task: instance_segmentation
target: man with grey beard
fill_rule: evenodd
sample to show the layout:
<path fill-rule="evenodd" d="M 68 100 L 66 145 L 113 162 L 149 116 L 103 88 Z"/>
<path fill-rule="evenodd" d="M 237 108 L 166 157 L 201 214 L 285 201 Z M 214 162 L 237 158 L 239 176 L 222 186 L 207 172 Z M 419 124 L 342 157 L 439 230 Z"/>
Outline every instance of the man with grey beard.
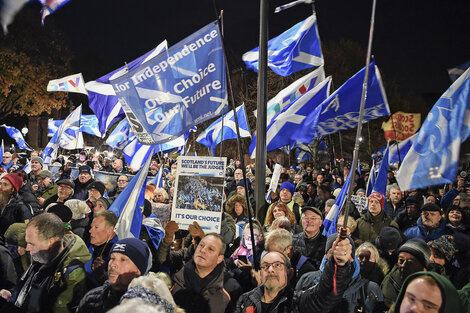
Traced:
<path fill-rule="evenodd" d="M 65 234 L 66 230 L 62 221 L 58 216 L 52 213 L 43 213 L 33 218 L 27 225 L 25 239 L 27 244 L 26 249 L 30 254 L 33 261 L 19 281 L 13 293 L 1 289 L 0 295 L 12 305 L 26 312 L 74 312 L 80 300 L 86 291 L 84 264 L 91 258 L 89 251 L 81 238 L 73 234 Z M 2 310 L 7 310 L 3 306 Z"/>
<path fill-rule="evenodd" d="M 32 209 L 27 207 L 23 202 L 21 197 L 18 196 L 18 191 L 23 185 L 23 175 L 20 173 L 11 173 L 4 176 L 3 177 L 0 182 L 0 235 L 3 236 L 8 227 L 12 224 L 18 222 L 23 223 L 29 221 L 32 217 Z"/>

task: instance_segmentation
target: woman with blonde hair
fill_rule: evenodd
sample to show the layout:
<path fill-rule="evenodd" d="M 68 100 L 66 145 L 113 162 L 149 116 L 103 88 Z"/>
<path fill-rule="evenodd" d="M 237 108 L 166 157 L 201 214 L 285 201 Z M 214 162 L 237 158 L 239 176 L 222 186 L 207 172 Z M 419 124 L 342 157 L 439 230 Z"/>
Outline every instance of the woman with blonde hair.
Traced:
<path fill-rule="evenodd" d="M 154 201 L 150 202 L 152 203 L 152 213 L 159 218 L 161 223 L 164 228 L 169 221 L 170 221 L 171 215 L 171 205 L 168 200 L 169 200 L 169 196 L 165 189 L 161 188 L 156 188 L 154 192 Z"/>
<path fill-rule="evenodd" d="M 385 276 L 389 271 L 389 267 L 386 261 L 381 258 L 377 249 L 372 243 L 368 242 L 364 242 L 357 248 L 355 252 L 356 256 L 359 261 L 360 265 L 360 272 L 363 277 L 380 285 Z"/>

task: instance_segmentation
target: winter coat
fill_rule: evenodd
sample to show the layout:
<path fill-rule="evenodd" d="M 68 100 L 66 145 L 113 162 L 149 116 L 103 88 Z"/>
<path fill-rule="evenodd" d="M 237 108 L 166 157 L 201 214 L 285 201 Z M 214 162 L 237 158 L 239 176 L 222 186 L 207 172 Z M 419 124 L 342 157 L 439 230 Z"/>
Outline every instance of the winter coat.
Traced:
<path fill-rule="evenodd" d="M 14 263 L 12 256 L 4 239 L 0 236 L 0 289 L 13 290 L 16 285 L 17 281 L 17 275 Z"/>
<path fill-rule="evenodd" d="M 78 180 L 80 179 L 78 178 L 74 180 L 75 187 L 74 189 L 74 193 L 72 197 L 72 199 L 79 199 L 85 201 L 88 197 L 88 192 L 87 188 L 89 184 L 91 184 L 94 180 L 92 177 L 88 182 L 84 183 L 82 183 Z"/>
<path fill-rule="evenodd" d="M 78 236 L 71 234 L 64 235 L 64 249 L 60 254 L 46 264 L 42 264 L 37 262 L 32 263 L 20 279 L 11 300 L 17 306 L 29 312 L 53 312 L 57 313 L 66 312 L 73 312 L 86 291 L 85 286 L 85 272 L 83 266 L 91 257 L 84 243 Z M 24 301 L 20 300 L 22 295 L 24 295 Z"/>
<path fill-rule="evenodd" d="M 37 215 L 39 210 L 39 204 L 36 197 L 33 192 L 32 188 L 30 184 L 26 184 L 19 190 L 18 194 L 21 199 L 25 205 L 30 206 L 33 211 L 33 215 Z"/>
<path fill-rule="evenodd" d="M 119 304 L 122 296 L 127 290 L 117 290 L 113 289 L 108 281 L 107 281 L 101 286 L 91 290 L 82 298 L 78 307 L 75 313 L 104 313 L 113 308 Z"/>
<path fill-rule="evenodd" d="M 175 283 L 171 289 L 172 295 L 175 295 L 178 291 L 186 289 L 191 289 L 196 292 L 201 294 L 202 296 L 208 303 L 212 313 L 231 312 L 233 307 L 241 293 L 241 288 L 237 281 L 224 272 L 224 263 L 220 263 L 209 275 L 202 279 L 196 274 L 196 269 L 194 261 L 189 261 L 174 277 Z"/>
<path fill-rule="evenodd" d="M 405 202 L 402 200 L 396 204 L 395 208 L 394 208 L 392 203 L 391 200 L 387 200 L 387 201 L 384 208 L 385 213 L 392 219 L 395 219 L 398 215 L 401 212 L 406 211 L 406 209 Z"/>
<path fill-rule="evenodd" d="M 439 310 L 440 313 L 452 313 L 463 312 L 463 308 L 462 303 L 460 299 L 459 294 L 455 288 L 450 281 L 441 275 L 431 271 L 427 271 L 425 272 L 418 272 L 408 276 L 404 283 L 396 300 L 395 308 L 394 312 L 396 313 L 400 312 L 400 307 L 404 297 L 406 289 L 408 285 L 415 277 L 423 275 L 431 276 L 437 283 L 441 292 L 443 306 Z"/>
<path fill-rule="evenodd" d="M 373 242 L 378 236 L 382 228 L 388 226 L 394 227 L 398 229 L 398 224 L 394 221 L 382 210 L 377 216 L 373 216 L 368 210 L 357 220 L 357 227 L 355 231 L 352 236 L 354 239 L 356 245 L 359 245 L 366 241 Z"/>
<path fill-rule="evenodd" d="M 344 266 L 336 266 L 332 256 L 326 264 L 318 284 L 304 291 L 295 291 L 289 286 L 285 287 L 278 295 L 272 304 L 269 313 L 290 313 L 307 312 L 311 313 L 320 312 L 326 312 L 330 310 L 339 303 L 353 275 L 354 268 L 349 262 Z M 262 313 L 262 305 L 261 300 L 264 293 L 264 285 L 260 285 L 254 289 L 242 295 L 238 301 L 236 306 L 235 313 L 244 313 L 248 312 L 257 313 Z M 333 284 L 335 271 L 336 269 L 336 281 L 337 295 L 333 290 Z"/>
<path fill-rule="evenodd" d="M 419 214 L 416 218 L 410 218 L 408 215 L 406 209 L 405 211 L 401 211 L 398 215 L 395 220 L 398 225 L 399 225 L 399 229 L 403 232 L 409 228 L 410 228 L 417 225 L 417 221 L 420 216 Z"/>
<path fill-rule="evenodd" d="M 0 235 L 3 236 L 5 232 L 11 224 L 16 223 L 23 223 L 27 220 L 31 220 L 33 214 L 32 209 L 23 203 L 21 197 L 13 197 L 3 210 L 0 210 Z"/>
<path fill-rule="evenodd" d="M 401 277 L 400 272 L 396 264 L 389 273 L 385 277 L 381 285 L 384 297 L 384 302 L 387 307 L 389 307 L 393 304 L 396 299 L 401 287 L 403 283 Z"/>
<path fill-rule="evenodd" d="M 312 260 L 315 269 L 319 269 L 321 263 L 324 255 L 326 242 L 326 237 L 319 232 L 315 237 L 308 239 L 304 231 L 301 233 L 293 235 L 293 244 L 294 250 L 307 257 Z"/>
<path fill-rule="evenodd" d="M 360 307 L 364 307 L 363 312 L 377 312 L 384 309 L 383 299 L 383 295 L 382 291 L 377 283 L 368 280 L 360 275 L 360 266 L 356 258 L 353 263 L 354 269 L 353 277 L 346 289 L 341 300 L 334 308 L 329 311 L 324 312 L 347 312 L 352 313 L 356 312 L 356 309 Z M 316 285 L 320 279 L 322 274 L 321 270 L 309 273 L 308 273 L 302 277 L 296 287 L 296 290 L 306 290 L 311 286 Z M 322 264 L 322 268 L 324 268 L 326 257 Z"/>
<path fill-rule="evenodd" d="M 58 185 L 55 183 L 50 184 L 47 188 L 43 188 L 42 192 L 40 196 L 46 200 L 55 195 L 57 195 L 58 191 Z"/>
<path fill-rule="evenodd" d="M 404 234 L 408 239 L 417 238 L 421 239 L 427 242 L 434 240 L 446 234 L 446 225 L 444 217 L 441 219 L 439 224 L 437 228 L 430 229 L 424 226 L 422 222 L 422 217 L 420 217 L 417 222 L 417 226 L 412 227 L 406 230 Z"/>

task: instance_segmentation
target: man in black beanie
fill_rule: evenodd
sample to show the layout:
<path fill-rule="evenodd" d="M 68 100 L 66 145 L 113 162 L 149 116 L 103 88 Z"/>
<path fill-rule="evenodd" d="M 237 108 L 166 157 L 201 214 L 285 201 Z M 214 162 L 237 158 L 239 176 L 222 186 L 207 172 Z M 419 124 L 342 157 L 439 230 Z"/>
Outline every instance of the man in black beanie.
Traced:
<path fill-rule="evenodd" d="M 398 261 L 396 265 L 392 269 L 385 277 L 381 285 L 382 290 L 384 294 L 384 301 L 386 306 L 390 307 L 396 299 L 404 281 L 410 275 L 417 272 L 426 270 L 429 265 L 429 261 L 431 254 L 430 248 L 427 243 L 420 239 L 410 239 L 399 248 Z"/>
<path fill-rule="evenodd" d="M 101 286 L 91 290 L 83 297 L 76 312 L 79 313 L 84 312 L 88 313 L 99 312 L 106 312 L 120 303 L 121 296 L 126 292 L 130 282 L 135 278 L 148 273 L 152 258 L 150 250 L 146 243 L 136 238 L 127 238 L 118 241 L 113 246 L 111 250 L 111 258 L 108 265 L 108 280 Z"/>

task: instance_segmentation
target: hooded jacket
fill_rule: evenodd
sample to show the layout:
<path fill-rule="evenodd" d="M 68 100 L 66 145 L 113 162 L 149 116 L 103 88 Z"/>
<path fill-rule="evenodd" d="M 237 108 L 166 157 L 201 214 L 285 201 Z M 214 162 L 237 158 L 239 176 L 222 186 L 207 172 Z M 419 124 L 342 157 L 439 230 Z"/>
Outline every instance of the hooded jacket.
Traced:
<path fill-rule="evenodd" d="M 437 239 L 446 233 L 446 226 L 445 219 L 442 217 L 437 228 L 433 228 L 431 229 L 423 225 L 422 218 L 420 216 L 417 222 L 417 226 L 412 227 L 406 230 L 404 234 L 408 239 L 417 238 L 424 240 L 426 242 Z"/>
<path fill-rule="evenodd" d="M 405 293 L 407 287 L 412 280 L 418 276 L 424 275 L 431 276 L 435 280 L 439 287 L 441 292 L 442 300 L 442 304 L 439 313 L 452 313 L 463 312 L 463 307 L 459 295 L 457 291 L 450 281 L 441 275 L 434 272 L 429 271 L 425 272 L 418 272 L 411 275 L 404 282 L 396 301 L 395 306 L 394 312 L 399 313 L 401 304 L 403 300 Z"/>
<path fill-rule="evenodd" d="M 20 279 L 11 300 L 17 306 L 29 312 L 49 312 L 62 313 L 74 311 L 80 300 L 86 291 L 85 280 L 85 272 L 83 266 L 91 257 L 85 244 L 81 238 L 73 234 L 68 234 L 64 236 L 64 249 L 60 254 L 46 264 L 42 264 L 37 262 L 32 263 Z M 22 302 L 19 297 L 24 297 Z"/>

